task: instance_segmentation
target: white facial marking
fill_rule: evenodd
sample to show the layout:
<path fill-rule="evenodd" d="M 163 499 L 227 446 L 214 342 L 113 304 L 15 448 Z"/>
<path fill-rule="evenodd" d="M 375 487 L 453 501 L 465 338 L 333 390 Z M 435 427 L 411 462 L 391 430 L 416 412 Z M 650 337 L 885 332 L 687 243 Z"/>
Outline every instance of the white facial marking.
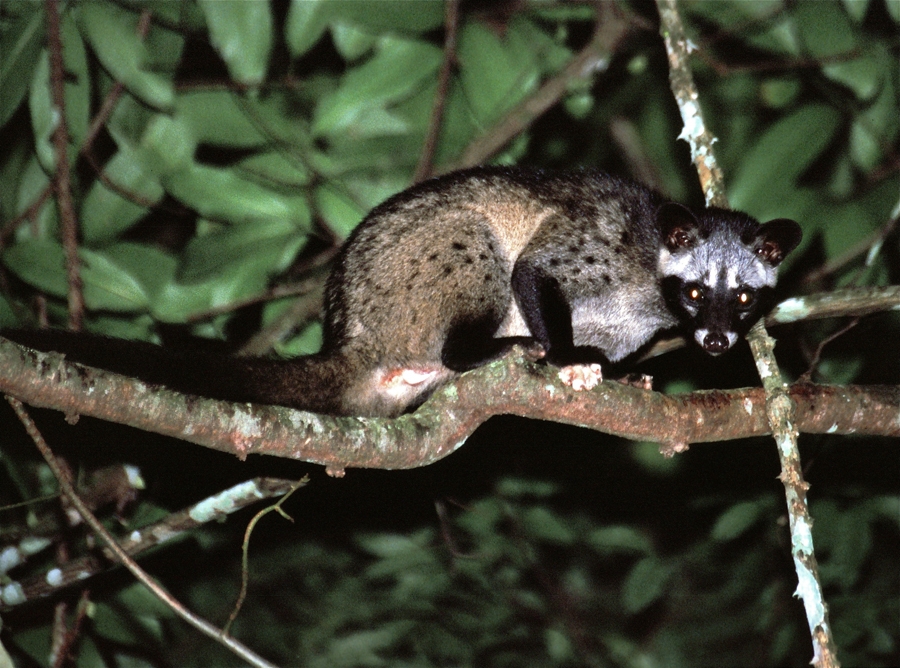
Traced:
<path fill-rule="evenodd" d="M 715 287 L 719 273 L 719 264 L 713 261 L 710 265 L 709 272 L 708 276 L 706 280 L 706 285 L 710 287 Z"/>
<path fill-rule="evenodd" d="M 737 276 L 737 267 L 729 267 L 727 271 L 727 286 L 731 289 L 736 289 L 740 286 Z"/>
<path fill-rule="evenodd" d="M 667 249 L 662 249 L 658 266 L 660 274 L 664 276 L 680 276 L 686 280 L 691 280 L 692 277 L 685 275 L 693 259 L 691 253 L 685 253 L 673 254 Z"/>
<path fill-rule="evenodd" d="M 696 342 L 702 347 L 704 342 L 705 337 L 709 334 L 709 330 L 705 328 L 702 328 L 695 331 L 694 336 Z"/>

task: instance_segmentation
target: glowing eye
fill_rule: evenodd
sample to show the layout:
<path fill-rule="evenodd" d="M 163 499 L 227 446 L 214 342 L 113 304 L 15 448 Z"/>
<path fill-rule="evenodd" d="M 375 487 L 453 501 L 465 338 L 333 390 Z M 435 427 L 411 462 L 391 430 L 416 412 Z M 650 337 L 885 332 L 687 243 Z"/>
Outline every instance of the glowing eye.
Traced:
<path fill-rule="evenodd" d="M 691 301 L 698 302 L 702 300 L 704 296 L 703 290 L 698 286 L 694 285 L 686 286 L 684 293 L 687 299 Z"/>
<path fill-rule="evenodd" d="M 737 295 L 737 299 L 739 307 L 745 308 L 749 308 L 755 302 L 756 296 L 754 292 L 750 290 L 744 290 L 740 291 Z"/>

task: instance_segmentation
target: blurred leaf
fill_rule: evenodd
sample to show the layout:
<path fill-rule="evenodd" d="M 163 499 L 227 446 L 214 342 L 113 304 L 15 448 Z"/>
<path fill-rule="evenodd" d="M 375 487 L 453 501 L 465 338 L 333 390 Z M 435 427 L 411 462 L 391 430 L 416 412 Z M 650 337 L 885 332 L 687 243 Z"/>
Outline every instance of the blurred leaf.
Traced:
<path fill-rule="evenodd" d="M 269 2 L 224 2 L 220 0 L 197 0 L 206 17 L 212 43 L 226 64 L 233 80 L 252 86 L 260 84 L 265 78 L 270 53 L 272 49 L 273 29 L 273 19 Z"/>
<path fill-rule="evenodd" d="M 357 26 L 337 20 L 331 23 L 331 33 L 335 47 L 344 59 L 348 61 L 354 61 L 372 49 L 377 42 L 377 35 L 361 29 Z"/>
<path fill-rule="evenodd" d="M 160 110 L 171 109 L 174 99 L 174 91 L 170 80 L 147 69 L 146 64 L 149 59 L 146 45 L 141 41 L 137 33 L 138 15 L 108 2 L 91 2 L 79 4 L 80 24 L 87 40 L 103 66 L 111 75 L 145 103 Z"/>
<path fill-rule="evenodd" d="M 244 177 L 253 177 L 258 180 L 268 181 L 280 186 L 298 188 L 309 185 L 312 179 L 312 172 L 302 161 L 301 157 L 288 155 L 283 151 L 273 151 L 254 155 L 244 159 L 235 165 L 236 170 Z"/>
<path fill-rule="evenodd" d="M 888 12 L 893 20 L 895 24 L 900 24 L 900 3 L 888 1 L 886 4 Z"/>
<path fill-rule="evenodd" d="M 37 66 L 34 71 L 34 80 L 30 89 L 29 102 L 29 108 L 34 136 L 36 154 L 44 169 L 54 174 L 56 158 L 52 138 L 56 125 L 54 121 L 54 110 L 50 96 L 48 84 L 50 76 L 49 69 L 49 54 L 45 51 L 40 54 Z M 75 158 L 70 149 L 70 161 Z"/>
<path fill-rule="evenodd" d="M 316 210 L 326 222 L 329 228 L 338 238 L 346 239 L 350 233 L 363 218 L 366 212 L 345 196 L 337 192 L 326 184 L 316 189 L 315 194 Z"/>
<path fill-rule="evenodd" d="M 505 477 L 498 482 L 496 488 L 498 494 L 504 497 L 516 498 L 529 497 L 542 499 L 551 497 L 559 493 L 559 486 L 551 482 L 540 480 L 509 477 Z"/>
<path fill-rule="evenodd" d="M 3 252 L 2 258 L 4 265 L 22 280 L 39 289 L 52 295 L 63 297 L 67 294 L 68 285 L 66 277 L 64 253 L 61 245 L 53 241 L 31 239 L 20 242 Z"/>
<path fill-rule="evenodd" d="M 242 178 L 237 170 L 216 168 L 193 163 L 190 167 L 164 175 L 163 184 L 170 194 L 195 210 L 204 217 L 238 224 L 274 220 L 285 220 L 299 230 L 307 229 L 311 223 L 311 215 L 306 198 L 302 195 L 284 195 Z"/>
<path fill-rule="evenodd" d="M 868 9 L 871 0 L 842 0 L 842 3 L 847 13 L 858 23 L 862 21 Z"/>
<path fill-rule="evenodd" d="M 874 52 L 853 59 L 823 64 L 822 69 L 826 76 L 850 88 L 860 100 L 867 100 L 873 97 L 880 89 L 886 70 L 881 69 L 879 61 Z"/>
<path fill-rule="evenodd" d="M 85 139 L 90 121 L 90 109 L 92 93 L 92 80 L 89 72 L 86 48 L 75 23 L 69 14 L 64 14 L 61 18 L 61 37 L 63 50 L 65 111 L 66 121 L 71 143 L 77 150 Z"/>
<path fill-rule="evenodd" d="M 875 168 L 888 155 L 900 129 L 900 110 L 898 106 L 896 77 L 885 76 L 881 83 L 881 88 L 876 98 L 859 113 L 851 125 L 850 151 L 853 162 L 857 167 L 867 171 Z M 881 51 L 880 66 L 887 66 L 886 54 Z"/>
<path fill-rule="evenodd" d="M 36 155 L 32 155 L 24 167 L 16 198 L 14 211 L 18 215 L 24 213 L 50 186 L 50 180 L 38 160 Z M 20 229 L 17 236 L 42 236 L 56 230 L 58 218 L 57 208 L 53 197 L 48 197 L 37 211 L 32 226 L 32 230 Z"/>
<path fill-rule="evenodd" d="M 85 304 L 88 308 L 121 312 L 145 312 L 149 305 L 151 298 L 135 274 L 133 267 L 124 266 L 118 262 L 114 251 L 94 251 L 81 247 L 79 254 L 83 262 L 81 273 L 84 289 Z"/>
<path fill-rule="evenodd" d="M 406 96 L 436 73 L 443 56 L 438 48 L 421 41 L 389 37 L 380 39 L 375 55 L 360 65 L 352 69 L 342 78 L 340 86 L 336 92 L 323 100 L 318 109 L 313 127 L 316 134 L 333 134 L 341 132 L 354 132 L 357 125 L 365 127 L 369 115 L 378 112 L 384 117 L 387 113 L 382 106 Z"/>
<path fill-rule="evenodd" d="M 309 355 L 317 352 L 321 349 L 323 341 L 323 330 L 321 322 L 316 321 L 303 328 L 301 332 L 282 345 L 278 346 L 278 352 L 283 355 L 288 357 L 304 355 Z"/>
<path fill-rule="evenodd" d="M 335 15 L 367 28 L 384 32 L 404 32 L 419 33 L 435 29 L 443 25 L 444 9 L 442 0 L 418 0 L 414 2 L 390 2 L 374 3 L 368 0 L 328 0 Z"/>
<path fill-rule="evenodd" d="M 358 537 L 357 542 L 366 552 L 381 559 L 394 559 L 398 557 L 406 557 L 413 555 L 414 560 L 418 560 L 420 555 L 428 546 L 433 536 L 429 530 L 423 530 L 411 535 L 387 533 L 369 534 Z"/>
<path fill-rule="evenodd" d="M 101 180 L 96 181 L 86 195 L 80 214 L 80 224 L 84 242 L 88 245 L 110 240 L 129 228 L 149 211 L 149 204 L 154 204 L 160 201 L 164 195 L 164 191 L 157 177 L 147 173 L 142 162 L 133 150 L 125 147 L 113 156 L 104 168 L 104 173 L 111 182 L 127 193 L 133 193 L 136 197 L 146 200 L 148 204 L 138 203 L 113 190 Z"/>
<path fill-rule="evenodd" d="M 160 178 L 188 170 L 193 164 L 192 158 L 196 147 L 196 141 L 189 127 L 180 119 L 164 114 L 156 114 L 148 119 L 140 140 L 140 151 L 135 154 L 142 162 L 146 171 Z"/>
<path fill-rule="evenodd" d="M 788 214 L 776 212 L 783 201 L 796 186 L 796 179 L 806 168 L 829 144 L 840 125 L 840 114 L 830 106 L 808 104 L 791 113 L 769 127 L 766 131 L 746 153 L 732 180 L 728 190 L 731 205 L 736 209 L 746 211 L 765 219 Z M 816 128 L 816 133 L 809 133 L 808 128 Z"/>
<path fill-rule="evenodd" d="M 623 605 L 628 612 L 633 614 L 641 611 L 663 596 L 668 582 L 672 574 L 672 568 L 656 557 L 646 557 L 638 562 L 632 569 L 623 585 L 622 600 Z"/>
<path fill-rule="evenodd" d="M 459 37 L 458 59 L 460 64 L 460 76 L 467 99 L 477 118 L 483 122 L 487 123 L 515 104 L 536 87 L 539 77 L 533 54 L 524 41 L 508 36 L 505 42 L 483 24 L 473 22 L 466 24 Z"/>
<path fill-rule="evenodd" d="M 858 46 L 856 28 L 839 2 L 797 2 L 793 9 L 796 29 L 803 44 L 813 57 L 819 58 L 848 53 Z"/>
<path fill-rule="evenodd" d="M 139 285 L 142 292 L 147 295 L 149 299 L 153 300 L 175 275 L 178 264 L 177 259 L 171 255 L 157 248 L 130 242 L 122 242 L 108 246 L 103 249 L 104 255 L 114 264 L 119 267 Z"/>
<path fill-rule="evenodd" d="M 45 24 L 42 5 L 35 3 L 22 3 L 24 10 L 6 29 L 0 30 L 0 73 L 0 91 L 4 91 L 0 98 L 0 127 L 4 126 L 19 106 L 33 80 L 33 72 L 39 61 L 40 54 L 45 44 L 44 28 Z"/>
<path fill-rule="evenodd" d="M 602 553 L 639 553 L 647 555 L 652 554 L 653 550 L 652 544 L 648 537 L 633 527 L 625 526 L 608 526 L 592 530 L 586 537 L 587 543 Z"/>
<path fill-rule="evenodd" d="M 253 267 L 266 279 L 286 268 L 306 239 L 306 235 L 300 232 L 295 225 L 286 220 L 273 218 L 252 224 L 228 228 L 193 239 L 185 250 L 183 263 L 178 273 L 178 279 L 186 283 L 201 282 L 237 271 L 248 265 Z"/>
<path fill-rule="evenodd" d="M 291 0 L 285 24 L 285 39 L 292 57 L 299 57 L 308 50 L 320 39 L 332 17 L 332 12 L 329 0 Z"/>
<path fill-rule="evenodd" d="M 249 114 L 243 105 L 253 106 L 256 102 L 249 100 L 243 100 L 233 91 L 224 88 L 217 90 L 201 90 L 186 92 L 179 95 L 175 101 L 176 117 L 185 123 L 199 143 L 240 148 L 255 148 L 266 144 L 268 139 L 260 130 L 252 115 Z"/>
<path fill-rule="evenodd" d="M 726 29 L 738 33 L 751 45 L 756 48 L 783 54 L 798 55 L 800 50 L 793 19 L 790 15 L 784 12 L 785 4 L 784 0 L 755 0 L 751 2 L 743 0 L 693 0 L 684 4 L 685 8 Z M 741 29 L 748 25 L 752 25 L 754 29 L 746 31 Z"/>
<path fill-rule="evenodd" d="M 132 273 L 116 264 L 112 258 L 103 253 L 81 248 L 79 254 L 82 264 L 80 273 L 83 284 L 85 303 L 88 308 L 125 312 L 144 311 L 149 304 L 148 295 Z M 38 239 L 21 241 L 3 254 L 3 261 L 9 269 L 27 283 L 53 296 L 65 299 L 68 289 L 65 256 L 62 246 L 56 242 Z"/>
<path fill-rule="evenodd" d="M 428 0 L 381 2 L 373 2 L 369 0 L 291 0 L 285 24 L 285 38 L 292 56 L 297 57 L 309 50 L 320 38 L 327 27 L 333 23 L 354 24 L 365 30 L 404 33 L 419 33 L 437 28 L 443 24 L 444 10 L 442 0 Z"/>
<path fill-rule="evenodd" d="M 558 516 L 545 507 L 535 506 L 524 511 L 521 516 L 522 525 L 527 535 L 535 539 L 562 545 L 571 544 L 575 538 L 575 532 Z"/>
<path fill-rule="evenodd" d="M 141 5 L 145 11 L 150 11 L 153 19 L 161 19 L 165 5 L 174 4 L 181 9 L 178 19 L 169 25 L 177 25 L 180 30 L 170 29 L 163 20 L 153 20 L 144 41 L 147 53 L 144 65 L 146 70 L 169 76 L 175 75 L 181 63 L 187 38 L 191 31 L 190 26 L 193 25 L 196 32 L 204 31 L 205 23 L 198 7 L 193 3 L 171 3 L 167 0 L 145 0 Z"/>
<path fill-rule="evenodd" d="M 765 504 L 756 501 L 752 502 L 743 502 L 733 505 L 720 515 L 712 529 L 711 536 L 714 540 L 724 542 L 737 538 L 759 522 L 765 509 Z"/>

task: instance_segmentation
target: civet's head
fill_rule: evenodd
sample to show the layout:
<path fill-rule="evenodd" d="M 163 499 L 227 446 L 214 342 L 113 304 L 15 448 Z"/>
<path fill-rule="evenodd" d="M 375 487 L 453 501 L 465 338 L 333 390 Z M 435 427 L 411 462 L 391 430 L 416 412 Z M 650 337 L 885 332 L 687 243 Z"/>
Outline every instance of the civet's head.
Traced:
<path fill-rule="evenodd" d="M 666 203 L 659 208 L 657 216 L 661 237 L 659 267 L 664 293 L 669 307 L 705 351 L 713 355 L 721 354 L 733 346 L 767 310 L 771 303 L 777 278 L 777 266 L 800 242 L 803 232 L 794 220 L 778 219 L 762 224 L 746 214 L 729 210 L 710 208 L 697 215 L 689 209 L 676 203 Z"/>

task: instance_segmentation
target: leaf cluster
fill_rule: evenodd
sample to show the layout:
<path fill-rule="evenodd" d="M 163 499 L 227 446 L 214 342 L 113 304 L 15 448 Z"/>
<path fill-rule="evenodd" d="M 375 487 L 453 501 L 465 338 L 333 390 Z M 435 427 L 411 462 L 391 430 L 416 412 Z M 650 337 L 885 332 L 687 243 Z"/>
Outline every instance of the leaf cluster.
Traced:
<path fill-rule="evenodd" d="M 53 182 L 60 159 L 50 138 L 65 117 L 86 309 L 84 326 L 94 332 L 155 341 L 190 336 L 237 339 L 278 325 L 294 299 L 308 297 L 334 251 L 369 209 L 406 186 L 423 159 L 434 174 L 452 166 L 498 128 L 515 127 L 491 161 L 568 168 L 589 165 L 638 176 L 680 201 L 701 202 L 668 86 L 666 64 L 649 2 L 621 3 L 628 32 L 588 75 L 567 79 L 557 105 L 541 116 L 528 116 L 528 101 L 591 41 L 597 11 L 589 2 L 461 3 L 455 50 L 446 53 L 445 4 L 434 0 L 292 0 L 265 2 L 95 0 L 60 3 L 66 110 L 53 106 L 43 2 L 0 2 L 0 326 L 65 322 L 68 281 Z M 644 445 L 632 447 L 587 485 L 598 448 L 573 448 L 571 431 L 542 432 L 539 448 L 558 460 L 520 458 L 531 427 L 489 430 L 466 446 L 468 467 L 438 469 L 447 479 L 437 493 L 428 475 L 411 484 L 363 476 L 363 493 L 321 503 L 294 498 L 290 514 L 317 519 L 296 533 L 263 529 L 250 545 L 250 596 L 232 632 L 283 665 L 336 666 L 605 666 L 776 665 L 809 661 L 806 624 L 795 601 L 774 469 L 762 473 L 722 449 L 664 462 Z M 696 43 L 695 74 L 734 206 L 761 218 L 794 217 L 804 227 L 804 243 L 787 264 L 781 287 L 786 294 L 844 285 L 898 283 L 897 211 L 900 120 L 899 5 L 892 0 L 685 0 L 680 3 Z M 877 442 L 809 440 L 816 547 L 842 660 L 848 665 L 893 665 L 900 654 L 897 597 L 899 473 L 895 453 Z M 51 437 L 89 488 L 91 472 L 113 461 L 140 462 L 147 489 L 99 511 L 122 536 L 251 473 L 189 448 L 95 426 L 91 436 L 63 426 Z M 234 665 L 234 658 L 198 639 L 141 588 L 114 574 L 97 582 L 72 662 L 80 666 Z M 822 348 L 846 323 L 827 322 L 777 331 L 785 368 L 832 382 L 898 382 L 898 313 L 875 316 Z M 225 621 L 239 582 L 240 521 L 201 530 L 147 560 L 165 585 L 210 618 Z M 56 484 L 18 438 L 18 428 L 4 412 L 0 434 L 0 506 L 54 494 Z M 737 355 L 716 367 L 686 351 L 647 366 L 667 391 L 752 384 L 748 360 Z M 30 537 L 86 554 L 90 542 L 43 503 L 0 510 L 0 539 L 6 547 Z M 3 615 L 2 644 L 22 666 L 48 664 L 54 598 Z M 291 322 L 274 338 L 279 353 L 311 352 L 319 343 L 316 322 Z M 53 558 L 45 556 L 3 572 L 0 586 L 53 567 Z M 422 158 L 437 99 L 442 111 L 435 152 Z M 741 444 L 733 450 L 763 461 L 772 454 Z M 435 515 L 430 502 L 437 494 L 449 511 Z M 440 73 L 450 58 L 449 84 L 442 88 Z M 443 494 L 463 499 L 461 508 L 443 502 Z M 596 486 L 618 490 L 614 496 L 594 495 Z M 709 491 L 720 475 L 728 489 Z"/>

